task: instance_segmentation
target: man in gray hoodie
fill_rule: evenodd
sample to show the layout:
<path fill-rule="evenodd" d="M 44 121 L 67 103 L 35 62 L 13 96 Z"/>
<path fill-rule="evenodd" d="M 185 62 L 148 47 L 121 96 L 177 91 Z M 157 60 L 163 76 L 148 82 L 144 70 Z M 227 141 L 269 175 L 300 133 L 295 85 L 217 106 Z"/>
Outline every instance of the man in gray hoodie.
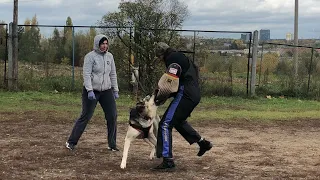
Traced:
<path fill-rule="evenodd" d="M 83 69 L 83 75 L 84 85 L 82 93 L 82 112 L 80 116 L 76 121 L 74 125 L 73 129 L 66 143 L 66 147 L 71 150 L 73 150 L 77 144 L 89 121 L 92 117 L 98 101 L 99 102 L 104 112 L 107 125 L 108 145 L 108 149 L 112 151 L 119 151 L 116 145 L 117 121 L 117 112 L 115 99 L 119 98 L 118 91 L 117 75 L 116 70 L 114 59 L 112 54 L 108 52 L 109 46 L 108 38 L 104 35 L 97 35 L 94 39 L 94 50 L 85 55 Z"/>

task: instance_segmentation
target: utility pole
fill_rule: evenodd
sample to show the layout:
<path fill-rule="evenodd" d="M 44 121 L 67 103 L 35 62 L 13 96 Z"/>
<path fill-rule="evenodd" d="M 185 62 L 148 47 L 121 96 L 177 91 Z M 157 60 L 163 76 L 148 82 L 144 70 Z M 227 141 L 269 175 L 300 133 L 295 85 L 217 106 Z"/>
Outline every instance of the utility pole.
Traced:
<path fill-rule="evenodd" d="M 12 52 L 10 53 L 8 54 L 12 56 L 7 59 L 11 60 L 11 63 L 9 60 L 9 73 L 8 84 L 9 90 L 18 90 L 18 25 L 18 0 L 14 0 L 13 16 L 12 31 L 11 37 L 11 44 L 12 42 L 11 50 L 10 49 L 8 50 Z"/>
<path fill-rule="evenodd" d="M 294 25 L 294 45 L 297 46 L 298 46 L 298 3 L 299 5 L 298 0 L 295 0 L 295 8 Z M 298 75 L 298 48 L 296 47 L 295 46 L 294 57 L 295 78 L 297 79 Z"/>

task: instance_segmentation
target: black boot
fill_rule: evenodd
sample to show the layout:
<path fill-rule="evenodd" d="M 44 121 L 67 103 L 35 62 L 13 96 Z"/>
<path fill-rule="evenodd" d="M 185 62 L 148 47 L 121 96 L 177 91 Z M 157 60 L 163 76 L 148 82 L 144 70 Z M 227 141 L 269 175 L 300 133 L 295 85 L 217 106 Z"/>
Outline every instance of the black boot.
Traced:
<path fill-rule="evenodd" d="M 204 139 L 202 139 L 202 140 L 198 142 L 198 144 L 200 147 L 200 149 L 197 155 L 200 156 L 202 156 L 205 152 L 210 150 L 213 146 L 212 143 Z"/>
<path fill-rule="evenodd" d="M 175 169 L 175 165 L 173 159 L 171 158 L 163 158 L 163 162 L 159 165 L 154 168 L 153 169 L 153 170 L 166 171 L 170 171 Z"/>

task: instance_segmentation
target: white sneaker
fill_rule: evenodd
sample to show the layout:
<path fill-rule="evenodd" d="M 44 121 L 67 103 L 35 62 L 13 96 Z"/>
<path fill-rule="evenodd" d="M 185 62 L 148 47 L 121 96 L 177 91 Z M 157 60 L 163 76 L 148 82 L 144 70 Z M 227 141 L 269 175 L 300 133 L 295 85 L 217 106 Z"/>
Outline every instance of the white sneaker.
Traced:
<path fill-rule="evenodd" d="M 115 148 L 108 147 L 107 149 L 114 152 L 119 151 L 119 149 L 115 147 Z"/>
<path fill-rule="evenodd" d="M 75 149 L 75 145 L 71 144 L 67 142 L 66 141 L 66 145 L 65 145 L 67 149 L 71 150 L 71 151 Z"/>

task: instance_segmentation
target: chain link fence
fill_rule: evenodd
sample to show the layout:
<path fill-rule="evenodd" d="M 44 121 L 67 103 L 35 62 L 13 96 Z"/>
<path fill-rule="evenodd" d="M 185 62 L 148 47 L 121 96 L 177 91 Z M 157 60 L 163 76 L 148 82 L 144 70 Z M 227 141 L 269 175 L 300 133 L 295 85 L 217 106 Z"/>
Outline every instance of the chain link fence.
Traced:
<path fill-rule="evenodd" d="M 260 61 L 257 64 L 258 84 L 257 93 L 263 95 L 280 96 L 299 97 L 319 99 L 320 95 L 320 59 L 319 55 L 320 49 L 306 46 L 297 46 L 284 44 L 268 43 L 263 43 L 259 48 Z M 294 57 L 295 51 L 298 55 L 296 60 Z"/>
<path fill-rule="evenodd" d="M 152 47 L 148 50 L 153 52 L 153 41 L 147 36 L 151 34 L 160 34 L 166 36 L 160 39 L 165 42 L 178 51 L 183 52 L 200 67 L 200 75 L 201 91 L 204 96 L 220 95 L 224 96 L 239 95 L 247 95 L 248 89 L 248 64 L 250 56 L 251 32 L 219 31 L 208 31 L 186 30 L 153 29 L 139 29 L 139 34 L 143 34 L 142 38 L 135 39 L 138 44 L 143 47 Z M 154 71 L 154 68 L 151 68 L 152 74 L 157 74 L 156 78 L 150 76 L 141 78 L 142 81 L 146 81 L 142 84 L 154 84 L 164 70 L 164 67 L 160 67 L 160 71 Z M 153 66 L 144 62 L 143 67 L 138 67 L 147 69 Z M 242 36 L 248 37 L 245 39 L 241 39 Z M 140 60 L 144 57 L 139 56 Z M 152 58 L 154 56 L 151 52 Z"/>
<path fill-rule="evenodd" d="M 116 63 L 118 74 L 119 85 L 122 91 L 132 92 L 134 86 L 137 82 L 132 73 L 133 69 L 137 70 L 139 86 L 139 90 L 148 93 L 156 85 L 156 81 L 164 70 L 163 65 L 154 63 L 153 43 L 157 41 L 164 41 L 177 50 L 183 52 L 200 67 L 201 83 L 201 90 L 203 94 L 208 96 L 217 95 L 229 96 L 233 95 L 248 95 L 252 42 L 252 32 L 216 31 L 180 30 L 156 29 L 139 29 L 132 27 L 71 26 L 23 25 L 19 25 L 18 33 L 19 43 L 19 67 L 18 74 L 19 90 L 46 90 L 67 91 L 80 90 L 82 86 L 82 67 L 84 55 L 93 49 L 93 39 L 96 34 L 101 33 L 106 34 L 110 39 L 110 51 L 114 56 Z M 270 43 L 264 43 L 259 46 L 257 69 L 257 85 L 256 94 L 262 95 L 305 97 L 320 99 L 320 68 L 319 57 L 320 49 L 312 47 Z M 0 74 L 1 80 L 0 87 L 4 89 L 7 85 L 8 63 L 7 59 L 8 51 L 8 24 L 0 24 Z M 295 49 L 298 54 L 298 65 L 296 70 L 294 57 Z"/>
<path fill-rule="evenodd" d="M 62 26 L 32 25 L 19 25 L 18 32 L 19 50 L 18 59 L 19 65 L 18 74 L 19 90 L 58 91 L 68 91 L 81 90 L 83 81 L 82 76 L 82 67 L 85 55 L 89 52 L 93 50 L 93 43 L 95 35 L 104 31 L 107 29 L 112 29 L 112 27 L 84 26 Z M 124 87 L 129 85 L 125 84 L 129 81 L 129 67 L 127 62 L 129 58 L 129 49 L 118 44 L 116 39 L 110 37 L 110 47 L 109 51 L 114 55 L 118 72 L 120 86 Z"/>
<path fill-rule="evenodd" d="M 201 88 L 204 95 L 245 95 L 248 90 L 248 60 L 250 57 L 251 32 L 213 31 L 178 30 L 158 29 L 139 29 L 132 27 L 112 27 L 90 26 L 59 26 L 37 25 L 19 25 L 18 33 L 19 45 L 19 53 L 18 57 L 19 65 L 18 75 L 19 89 L 24 90 L 44 90 L 67 91 L 80 90 L 82 87 L 82 65 L 85 54 L 91 51 L 93 47 L 93 39 L 96 34 L 102 33 L 107 35 L 110 40 L 110 51 L 114 56 L 116 62 L 119 85 L 121 90 L 131 92 L 133 89 L 134 79 L 132 73 L 133 68 L 138 69 L 139 74 L 138 81 L 140 82 L 139 89 L 143 93 L 150 93 L 164 69 L 163 64 L 155 64 L 153 43 L 157 41 L 165 41 L 174 48 L 183 52 L 200 67 L 201 81 Z M 244 34 L 246 38 L 242 40 L 241 39 Z"/>

